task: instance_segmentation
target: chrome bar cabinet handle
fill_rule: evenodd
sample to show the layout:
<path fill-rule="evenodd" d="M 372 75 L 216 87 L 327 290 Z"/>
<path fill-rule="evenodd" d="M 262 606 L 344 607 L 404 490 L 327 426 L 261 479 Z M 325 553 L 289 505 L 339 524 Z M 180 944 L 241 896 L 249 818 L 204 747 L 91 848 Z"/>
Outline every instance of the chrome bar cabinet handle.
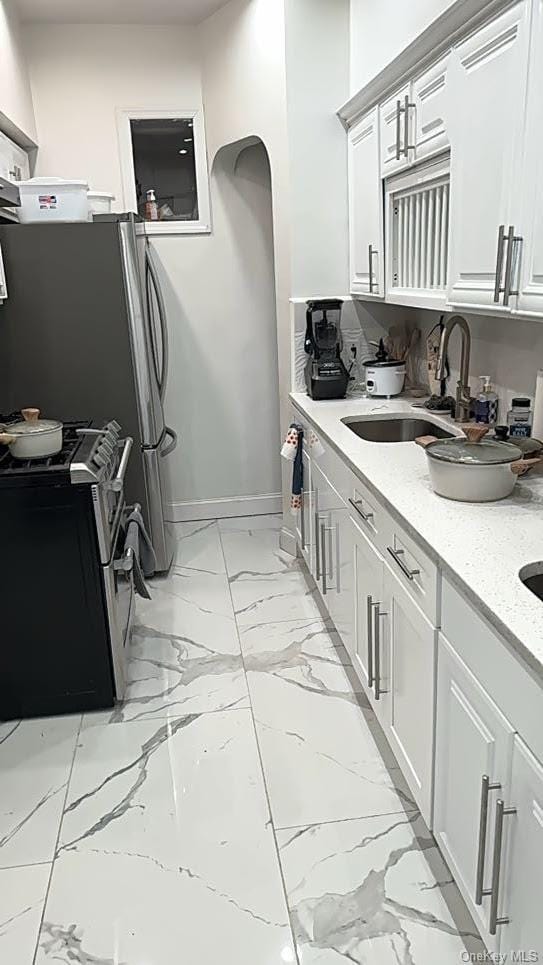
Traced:
<path fill-rule="evenodd" d="M 400 160 L 401 154 L 401 113 L 402 109 L 400 100 L 397 100 L 396 111 L 396 160 Z"/>
<path fill-rule="evenodd" d="M 319 582 L 321 577 L 320 543 L 319 534 L 319 516 L 318 511 L 315 511 L 314 518 L 315 542 L 315 550 L 316 558 L 315 556 L 316 568 L 316 581 Z"/>
<path fill-rule="evenodd" d="M 404 110 L 404 141 L 403 154 L 407 159 L 409 150 L 414 149 L 414 145 L 409 144 L 409 109 L 415 107 L 415 104 L 409 102 L 409 96 L 405 95 L 403 112 Z"/>
<path fill-rule="evenodd" d="M 375 293 L 375 291 L 378 291 L 378 282 L 374 283 L 373 278 L 373 256 L 378 255 L 378 251 L 374 249 L 372 243 L 368 247 L 369 271 L 369 293 Z"/>
<path fill-rule="evenodd" d="M 373 687 L 374 680 L 373 663 L 373 610 L 376 605 L 373 601 L 372 595 L 367 595 L 367 664 L 368 684 L 370 688 Z"/>
<path fill-rule="evenodd" d="M 513 275 L 516 271 L 518 277 L 519 263 L 516 256 L 520 251 L 520 246 L 522 242 L 522 237 L 515 234 L 515 228 L 511 225 L 508 230 L 507 239 L 508 246 L 505 271 L 503 304 L 507 307 L 511 296 L 515 296 L 519 294 L 519 288 L 513 289 Z"/>
<path fill-rule="evenodd" d="M 373 512 L 368 513 L 364 513 L 362 509 L 361 510 L 362 502 L 358 501 L 349 498 L 350 505 L 354 508 L 358 515 L 362 518 L 364 522 L 369 522 L 374 516 Z"/>
<path fill-rule="evenodd" d="M 496 802 L 495 835 L 493 857 L 492 879 L 491 888 L 487 893 L 491 894 L 491 899 L 489 921 L 489 933 L 494 936 L 498 925 L 506 924 L 510 921 L 508 917 L 498 918 L 499 890 L 503 832 L 503 820 L 505 815 L 513 815 L 517 813 L 516 808 L 505 808 L 504 801 L 500 799 Z"/>
<path fill-rule="evenodd" d="M 323 595 L 327 595 L 327 579 L 326 556 L 326 527 L 325 523 L 321 523 L 320 527 L 321 541 L 321 552 L 322 574 L 322 587 Z"/>
<path fill-rule="evenodd" d="M 305 513 L 304 500 L 305 494 L 303 489 L 301 495 L 300 518 L 300 530 L 301 536 L 302 550 L 306 550 L 305 518 Z"/>
<path fill-rule="evenodd" d="M 406 577 L 411 581 L 413 581 L 414 577 L 420 574 L 420 569 L 409 569 L 402 558 L 405 551 L 401 549 L 396 550 L 388 545 L 386 550 L 398 565 Z"/>
<path fill-rule="evenodd" d="M 381 694 L 385 692 L 381 689 L 381 651 L 380 646 L 381 642 L 380 637 L 380 618 L 387 615 L 380 611 L 380 603 L 374 603 L 374 667 L 374 696 L 376 701 L 380 700 Z"/>
<path fill-rule="evenodd" d="M 484 879 L 486 842 L 489 792 L 492 790 L 497 790 L 501 788 L 501 784 L 497 783 L 490 784 L 489 775 L 483 775 L 481 783 L 481 796 L 478 849 L 475 896 L 475 903 L 481 906 L 484 893 Z"/>
<path fill-rule="evenodd" d="M 501 285 L 502 274 L 503 270 L 504 248 L 507 238 L 504 225 L 500 225 L 498 229 L 497 255 L 496 262 L 496 268 L 494 294 L 494 303 L 499 303 L 500 295 L 504 290 Z"/>

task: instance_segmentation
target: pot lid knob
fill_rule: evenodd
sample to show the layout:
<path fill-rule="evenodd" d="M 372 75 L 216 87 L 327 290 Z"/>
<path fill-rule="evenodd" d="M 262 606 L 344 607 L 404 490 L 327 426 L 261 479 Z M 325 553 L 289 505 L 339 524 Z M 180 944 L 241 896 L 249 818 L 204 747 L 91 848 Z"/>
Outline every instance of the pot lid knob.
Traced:
<path fill-rule="evenodd" d="M 30 422 L 35 422 L 39 419 L 40 411 L 38 408 L 25 408 L 20 411 L 25 421 Z"/>
<path fill-rule="evenodd" d="M 476 443 L 480 442 L 483 437 L 489 432 L 489 425 L 483 425 L 463 424 L 461 427 L 469 442 Z"/>

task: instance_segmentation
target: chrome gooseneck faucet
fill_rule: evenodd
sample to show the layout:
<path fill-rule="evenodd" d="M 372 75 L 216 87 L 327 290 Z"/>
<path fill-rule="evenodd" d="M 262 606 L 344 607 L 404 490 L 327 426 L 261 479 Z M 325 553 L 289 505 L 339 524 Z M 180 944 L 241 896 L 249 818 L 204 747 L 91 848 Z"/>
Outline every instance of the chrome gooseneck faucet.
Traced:
<path fill-rule="evenodd" d="M 450 336 L 456 325 L 460 328 L 462 338 L 461 349 L 460 378 L 457 383 L 454 419 L 458 422 L 469 422 L 471 397 L 469 382 L 469 372 L 471 339 L 469 326 L 465 318 L 460 315 L 452 315 L 445 323 L 442 333 L 436 369 L 436 378 L 440 380 L 446 378 L 446 364 L 447 352 Z"/>

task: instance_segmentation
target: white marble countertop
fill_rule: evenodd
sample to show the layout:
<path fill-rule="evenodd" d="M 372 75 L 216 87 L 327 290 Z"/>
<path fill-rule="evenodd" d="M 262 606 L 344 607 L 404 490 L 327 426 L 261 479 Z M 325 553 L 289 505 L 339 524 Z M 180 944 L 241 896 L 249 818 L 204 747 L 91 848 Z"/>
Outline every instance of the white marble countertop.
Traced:
<path fill-rule="evenodd" d="M 356 474 L 380 497 L 391 513 L 440 565 L 444 572 L 498 631 L 543 684 L 543 603 L 522 584 L 517 574 L 524 565 L 543 560 L 543 474 L 538 467 L 517 482 L 513 494 L 505 500 L 491 503 L 462 503 L 445 499 L 432 492 L 425 452 L 412 442 L 388 444 L 368 442 L 355 435 L 341 420 L 355 415 L 407 413 L 429 418 L 450 428 L 457 429 L 450 419 L 412 408 L 413 400 L 401 397 L 392 400 L 355 398 L 321 402 L 312 400 L 305 393 L 293 392 L 290 399 L 350 465 Z"/>

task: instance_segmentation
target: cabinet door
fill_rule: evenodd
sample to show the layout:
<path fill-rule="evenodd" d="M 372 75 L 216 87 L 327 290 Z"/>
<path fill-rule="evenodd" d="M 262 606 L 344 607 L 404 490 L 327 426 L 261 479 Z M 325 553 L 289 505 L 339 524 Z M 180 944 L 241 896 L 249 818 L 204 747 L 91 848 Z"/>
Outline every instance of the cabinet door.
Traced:
<path fill-rule="evenodd" d="M 515 961 L 512 952 L 524 951 L 526 957 L 515 959 L 526 962 L 541 961 L 543 954 L 543 927 L 541 870 L 543 866 L 543 768 L 518 736 L 514 740 L 510 796 L 505 801 L 505 807 L 515 809 L 515 814 L 504 814 L 504 841 L 503 870 L 500 883 L 499 917 L 508 918 L 508 922 L 498 926 L 500 954 L 509 953 L 507 961 Z M 530 952 L 537 953 L 538 957 L 530 956 Z"/>
<path fill-rule="evenodd" d="M 10 181 L 17 181 L 28 179 L 30 175 L 28 154 L 5 135 L 0 132 L 0 176 Z"/>
<path fill-rule="evenodd" d="M 312 519 L 311 508 L 312 504 L 311 489 L 311 463 L 305 447 L 302 454 L 303 475 L 302 505 L 296 521 L 296 530 L 297 540 L 300 551 L 310 570 L 312 570 Z"/>
<path fill-rule="evenodd" d="M 447 76 L 447 114 L 451 153 L 449 302 L 459 305 L 495 307 L 495 284 L 502 288 L 507 258 L 505 235 L 498 229 L 519 223 L 520 165 L 522 154 L 529 39 L 529 0 L 522 0 L 475 33 L 452 51 Z M 498 302 L 503 306 L 503 297 L 500 293 Z"/>
<path fill-rule="evenodd" d="M 495 805 L 498 798 L 507 792 L 513 739 L 513 729 L 441 633 L 439 633 L 434 824 L 434 833 L 457 882 L 490 947 L 496 948 L 495 939 L 488 936 L 490 899 L 477 893 L 480 887 L 488 888 L 491 876 Z M 483 794 L 488 803 L 486 830 L 481 825 L 481 812 L 485 810 Z M 483 787 L 484 777 L 488 778 L 488 789 Z"/>
<path fill-rule="evenodd" d="M 375 646 L 375 621 L 379 619 L 378 610 L 383 601 L 383 560 L 379 553 L 361 530 L 357 523 L 351 518 L 350 522 L 352 538 L 354 570 L 353 575 L 354 617 L 354 634 L 351 654 L 353 665 L 375 710 L 380 710 L 380 699 L 376 700 L 374 668 Z"/>
<path fill-rule="evenodd" d="M 440 152 L 448 147 L 448 140 L 446 120 L 446 92 L 445 88 L 449 55 L 434 65 L 413 83 L 412 97 L 414 116 L 414 140 L 415 156 L 417 161 Z"/>
<path fill-rule="evenodd" d="M 351 292 L 356 293 L 370 293 L 382 297 L 384 293 L 383 282 L 384 270 L 383 243 L 382 194 L 380 174 L 378 110 L 376 107 L 349 131 L 348 150 L 349 218 Z"/>
<path fill-rule="evenodd" d="M 409 149 L 413 144 L 413 109 L 409 106 L 405 112 L 406 105 L 412 104 L 411 97 L 411 85 L 408 84 L 383 104 L 379 107 L 380 124 L 381 175 L 385 177 L 408 166 L 412 162 L 414 152 Z"/>
<path fill-rule="evenodd" d="M 352 655 L 354 647 L 355 625 L 354 564 L 353 538 L 350 515 L 348 507 L 339 496 L 332 514 L 332 529 L 331 536 L 334 548 L 336 572 L 336 579 L 329 600 L 330 611 L 339 635 L 348 653 Z"/>
<path fill-rule="evenodd" d="M 387 642 L 382 649 L 388 652 L 389 675 L 383 681 L 388 706 L 386 728 L 389 741 L 426 822 L 431 826 L 433 785 L 434 705 L 435 692 L 436 631 L 397 576 L 385 564 L 384 571 L 384 591 L 386 610 Z"/>
<path fill-rule="evenodd" d="M 312 463 L 311 473 L 312 495 L 312 519 L 314 535 L 313 567 L 312 572 L 319 588 L 326 608 L 333 619 L 334 592 L 337 596 L 337 550 L 336 521 L 335 515 L 342 500 L 318 466 Z"/>
<path fill-rule="evenodd" d="M 543 98 L 541 94 L 543 87 L 543 0 L 535 0 L 532 27 L 526 126 L 526 148 L 524 154 L 524 164 L 521 182 L 523 186 L 523 210 L 520 226 L 516 225 L 517 234 L 521 240 L 518 245 L 520 260 L 520 276 L 519 297 L 511 303 L 520 311 L 531 314 L 543 315 L 543 167 L 541 160 L 543 149 Z M 513 288 L 517 287 L 514 276 Z"/>

